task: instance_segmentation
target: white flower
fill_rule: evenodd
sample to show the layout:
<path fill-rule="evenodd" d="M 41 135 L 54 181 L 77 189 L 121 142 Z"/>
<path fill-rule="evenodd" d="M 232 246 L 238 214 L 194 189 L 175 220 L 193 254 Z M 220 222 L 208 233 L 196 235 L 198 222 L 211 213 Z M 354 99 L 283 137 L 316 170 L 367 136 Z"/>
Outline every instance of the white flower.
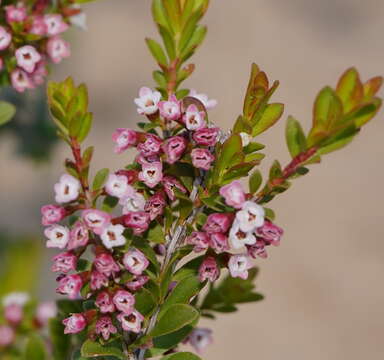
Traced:
<path fill-rule="evenodd" d="M 152 91 L 150 88 L 146 87 L 142 87 L 139 91 L 139 98 L 135 98 L 134 101 L 138 108 L 137 110 L 140 115 L 150 115 L 156 113 L 158 110 L 158 104 L 161 98 L 161 93 L 157 91 Z"/>
<path fill-rule="evenodd" d="M 32 46 L 28 45 L 26 45 L 17 49 L 15 53 L 16 58 L 18 66 L 22 68 L 24 70 L 29 73 L 31 73 L 35 70 L 36 66 L 37 63 L 41 60 L 41 56 L 37 50 Z"/>
<path fill-rule="evenodd" d="M 55 201 L 58 203 L 66 203 L 77 199 L 78 198 L 81 185 L 78 179 L 68 174 L 63 174 L 60 178 L 59 182 L 54 185 L 55 197 Z"/>
<path fill-rule="evenodd" d="M 249 145 L 252 140 L 253 139 L 251 135 L 244 132 L 239 133 L 240 136 L 242 141 L 242 146 L 245 147 Z"/>
<path fill-rule="evenodd" d="M 64 249 L 66 246 L 69 240 L 69 230 L 67 227 L 59 225 L 54 225 L 45 229 L 44 233 L 47 238 L 49 239 L 46 244 L 47 248 L 55 248 Z"/>
<path fill-rule="evenodd" d="M 144 197 L 141 193 L 135 191 L 127 196 L 121 199 L 120 204 L 123 205 L 123 214 L 127 214 L 129 212 L 133 212 L 144 211 L 144 209 L 146 201 Z"/>
<path fill-rule="evenodd" d="M 208 96 L 205 94 L 198 94 L 196 90 L 195 89 L 191 89 L 189 96 L 193 97 L 201 101 L 206 109 L 210 109 L 214 108 L 217 104 L 217 100 L 213 99 L 208 99 Z"/>
<path fill-rule="evenodd" d="M 192 105 L 189 105 L 183 118 L 187 129 L 193 131 L 200 129 L 205 127 L 206 123 L 205 118 L 204 120 L 205 114 L 203 111 L 199 111 L 199 110 L 195 104 L 190 104 Z"/>
<path fill-rule="evenodd" d="M 247 201 L 242 205 L 242 210 L 237 212 L 236 217 L 237 221 L 239 222 L 239 226 L 241 230 L 245 232 L 249 232 L 253 231 L 257 228 L 263 226 L 264 222 L 265 211 L 264 211 L 263 207 L 251 201 Z"/>
<path fill-rule="evenodd" d="M 127 194 L 128 190 L 134 189 L 128 184 L 128 180 L 127 177 L 122 175 L 110 174 L 107 180 L 105 187 L 106 192 L 110 195 L 116 197 L 120 198 Z"/>
<path fill-rule="evenodd" d="M 251 231 L 249 232 L 245 232 L 240 229 L 240 225 L 238 220 L 234 220 L 232 227 L 229 234 L 229 239 L 231 244 L 234 249 L 239 249 L 243 247 L 245 245 L 252 245 L 256 243 L 256 238 Z"/>
<path fill-rule="evenodd" d="M 124 245 L 126 242 L 126 238 L 122 235 L 125 229 L 122 225 L 118 224 L 119 225 L 112 225 L 112 224 L 105 228 L 100 237 L 103 243 L 106 248 L 111 249 L 111 248 Z"/>
<path fill-rule="evenodd" d="M 30 296 L 27 293 L 23 292 L 13 292 L 3 297 L 2 302 L 3 306 L 6 307 L 13 305 L 23 306 L 30 300 Z"/>
<path fill-rule="evenodd" d="M 248 271 L 252 266 L 251 262 L 248 256 L 246 255 L 241 254 L 239 255 L 232 255 L 228 263 L 228 267 L 231 275 L 233 278 L 238 277 L 244 279 L 244 280 L 248 278 Z"/>

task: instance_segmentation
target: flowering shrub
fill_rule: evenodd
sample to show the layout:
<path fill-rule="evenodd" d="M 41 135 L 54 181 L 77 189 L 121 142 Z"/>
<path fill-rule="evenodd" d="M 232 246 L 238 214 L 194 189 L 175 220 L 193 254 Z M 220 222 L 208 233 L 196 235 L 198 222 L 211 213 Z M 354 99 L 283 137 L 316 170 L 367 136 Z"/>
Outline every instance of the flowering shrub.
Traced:
<path fill-rule="evenodd" d="M 37 304 L 25 293 L 14 293 L 10 293 L 3 297 L 0 306 L 0 355 L 2 359 L 43 359 L 46 354 L 46 349 L 49 342 L 47 335 L 47 327 L 49 320 L 56 316 L 56 304 L 48 302 Z"/>
<path fill-rule="evenodd" d="M 253 64 L 242 112 L 229 132 L 223 131 L 209 119 L 208 110 L 216 105 L 216 101 L 196 92 L 180 88 L 181 83 L 191 75 L 195 65 L 184 65 L 205 38 L 206 28 L 198 23 L 208 8 L 208 0 L 153 0 L 153 14 L 165 46 L 149 38 L 146 43 L 161 69 L 153 73 L 158 88 L 142 87 L 135 101 L 138 113 L 143 119 L 138 125 L 139 129 L 118 128 L 112 136 L 115 153 L 122 156 L 133 148 L 136 155 L 134 162 L 112 172 L 107 169 L 98 170 L 91 183 L 90 170 L 94 147 L 81 147 L 92 126 L 92 115 L 89 110 L 86 85 L 75 86 L 71 77 L 61 83 L 50 82 L 48 90 L 49 105 L 60 136 L 69 145 L 73 158 L 65 161 L 66 171 L 54 186 L 55 204 L 42 207 L 42 218 L 48 247 L 61 250 L 53 259 L 52 271 L 59 273 L 57 291 L 72 300 L 59 303 L 64 333 L 73 335 L 81 349 L 67 347 L 63 352 L 74 350 L 74 358 L 104 356 L 121 359 L 141 359 L 163 355 L 163 359 L 186 360 L 199 359 L 195 354 L 179 351 L 180 342 L 188 342 L 199 352 L 212 341 L 211 330 L 196 328 L 200 316 L 214 318 L 217 313 L 237 311 L 237 304 L 262 300 L 262 296 L 254 291 L 254 280 L 257 274 L 253 259 L 267 258 L 269 246 L 279 246 L 284 231 L 275 223 L 275 213 L 266 205 L 276 196 L 289 188 L 294 179 L 307 173 L 309 165 L 320 162 L 323 156 L 350 143 L 360 130 L 378 111 L 382 101 L 375 96 L 383 80 L 378 77 L 362 83 L 355 68 L 347 70 L 338 82 L 336 89 L 324 87 L 315 100 L 312 126 L 307 135 L 294 117 L 287 118 L 286 139 L 292 160 L 283 168 L 278 161 L 274 161 L 262 187 L 263 177 L 257 167 L 265 157 L 263 145 L 255 141 L 255 137 L 272 127 L 283 115 L 284 104 L 269 102 L 279 83 L 270 83 L 265 73 Z"/>

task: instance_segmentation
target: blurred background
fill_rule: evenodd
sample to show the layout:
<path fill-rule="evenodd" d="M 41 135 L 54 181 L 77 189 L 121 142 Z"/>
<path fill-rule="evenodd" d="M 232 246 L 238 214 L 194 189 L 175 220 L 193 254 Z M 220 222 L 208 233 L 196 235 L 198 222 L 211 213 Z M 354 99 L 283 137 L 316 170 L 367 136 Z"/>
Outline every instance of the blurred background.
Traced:
<path fill-rule="evenodd" d="M 238 314 L 222 316 L 217 322 L 203 322 L 215 331 L 215 342 L 203 357 L 208 360 L 229 360 L 234 358 L 340 360 L 380 359 L 384 351 L 384 288 L 382 279 L 384 272 L 384 217 L 383 212 L 384 194 L 381 189 L 384 182 L 383 148 L 384 120 L 382 111 L 349 147 L 324 158 L 323 164 L 312 166 L 310 174 L 295 181 L 294 186 L 272 203 L 277 213 L 277 223 L 286 230 L 281 247 L 271 251 L 269 260 L 259 260 L 258 290 L 266 296 L 266 301 L 242 307 Z M 384 73 L 384 3 L 379 0 L 243 0 L 239 1 L 213 0 L 204 23 L 210 25 L 207 40 L 193 60 L 198 69 L 186 85 L 219 100 L 219 106 L 211 112 L 211 118 L 224 128 L 230 128 L 240 111 L 251 62 L 256 62 L 271 78 L 281 80 L 281 85 L 273 100 L 286 103 L 284 120 L 258 140 L 268 145 L 264 169 L 277 157 L 284 165 L 289 159 L 284 137 L 285 118 L 292 114 L 309 127 L 313 100 L 323 85 L 334 85 L 343 71 L 351 65 L 358 67 L 363 80 Z M 89 32 L 72 31 L 72 57 L 56 68 L 53 77 L 60 80 L 68 75 L 88 84 L 95 118 L 94 127 L 88 142 L 96 145 L 95 170 L 105 167 L 116 169 L 128 161 L 131 154 L 114 156 L 111 135 L 115 127 L 133 127 L 139 119 L 133 101 L 141 85 L 154 86 L 150 73 L 156 68 L 143 42 L 144 36 L 157 36 L 149 12 L 150 0 L 100 0 L 87 6 Z M 33 288 L 40 299 L 54 298 L 55 280 L 49 270 L 52 251 L 38 255 L 37 246 L 45 244 L 40 223 L 40 206 L 53 201 L 52 187 L 63 170 L 62 162 L 69 153 L 63 143 L 53 144 L 49 128 L 27 106 L 17 128 L 0 133 L 0 225 L 3 251 L 5 242 L 17 244 L 21 237 L 31 239 L 30 245 L 18 246 L 14 253 L 37 253 L 25 263 L 19 263 L 20 274 L 31 274 L 32 270 L 39 272 L 39 283 Z M 20 145 L 28 141 L 31 149 L 26 151 Z M 4 272 L 9 265 L 2 263 L 0 270 Z M 13 286 L 2 283 L 1 290 Z M 37 138 L 31 129 L 37 126 Z M 30 94 L 22 99 L 29 102 Z"/>

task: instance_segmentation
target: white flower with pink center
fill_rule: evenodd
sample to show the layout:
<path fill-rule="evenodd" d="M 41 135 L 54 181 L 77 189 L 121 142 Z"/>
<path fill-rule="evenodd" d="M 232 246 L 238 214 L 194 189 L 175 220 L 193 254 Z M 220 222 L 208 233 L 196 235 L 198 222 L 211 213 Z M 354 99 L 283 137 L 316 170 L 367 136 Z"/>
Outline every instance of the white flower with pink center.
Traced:
<path fill-rule="evenodd" d="M 207 328 L 195 328 L 188 337 L 188 341 L 193 348 L 194 348 L 197 353 L 202 354 L 205 349 L 210 345 L 213 343 L 212 330 Z"/>
<path fill-rule="evenodd" d="M 263 207 L 254 202 L 250 201 L 246 201 L 242 206 L 242 210 L 237 212 L 236 217 L 239 224 L 240 229 L 245 232 L 253 231 L 259 227 L 263 226 L 264 222 L 265 211 L 264 211 Z"/>
<path fill-rule="evenodd" d="M 217 104 L 217 100 L 213 99 L 209 99 L 207 95 L 202 93 L 200 95 L 195 89 L 191 89 L 189 96 L 193 97 L 199 100 L 204 106 L 207 110 L 214 108 Z"/>
<path fill-rule="evenodd" d="M 16 6 L 12 5 L 7 6 L 5 7 L 6 15 L 6 19 L 8 23 L 19 22 L 23 22 L 27 17 L 27 9 L 24 4 L 20 2 Z"/>
<path fill-rule="evenodd" d="M 111 217 L 111 215 L 107 213 L 100 210 L 94 209 L 88 209 L 83 211 L 81 216 L 85 223 L 88 228 L 98 235 L 102 234 L 105 229 L 106 228 L 110 225 Z"/>
<path fill-rule="evenodd" d="M 116 247 L 125 245 L 126 241 L 126 239 L 123 234 L 124 230 L 125 230 L 124 226 L 120 225 L 121 224 L 113 225 L 112 224 L 107 227 L 103 231 L 100 236 L 104 246 L 109 249 Z"/>
<path fill-rule="evenodd" d="M 7 31 L 4 27 L 0 26 L 0 51 L 3 50 L 4 50 L 10 45 L 12 38 L 11 34 Z"/>
<path fill-rule="evenodd" d="M 64 277 L 59 280 L 59 285 L 56 290 L 56 292 L 60 294 L 67 295 L 71 300 L 78 298 L 81 289 L 83 285 L 83 282 L 79 274 L 74 274 L 72 275 L 68 275 Z"/>
<path fill-rule="evenodd" d="M 81 186 L 80 181 L 71 175 L 67 174 L 63 174 L 60 178 L 58 183 L 54 184 L 55 198 L 56 203 L 67 203 L 73 201 L 77 199 L 79 195 Z"/>
<path fill-rule="evenodd" d="M 65 319 L 61 322 L 65 325 L 64 334 L 75 334 L 80 332 L 85 329 L 85 328 L 87 324 L 85 317 L 81 314 L 73 314 L 68 318 Z"/>
<path fill-rule="evenodd" d="M 241 208 L 244 203 L 246 199 L 245 193 L 242 186 L 241 182 L 237 180 L 235 180 L 229 184 L 222 187 L 221 188 L 219 192 L 221 196 L 223 196 L 225 199 L 226 204 L 233 207 L 237 209 Z"/>
<path fill-rule="evenodd" d="M 144 182 L 148 187 L 153 188 L 162 181 L 163 175 L 162 171 L 163 167 L 161 162 L 155 162 L 151 163 L 147 163 L 142 165 L 142 170 L 139 174 L 139 180 Z"/>
<path fill-rule="evenodd" d="M 105 185 L 105 191 L 110 195 L 115 197 L 120 198 L 127 194 L 130 190 L 131 186 L 128 184 L 128 180 L 126 176 L 122 175 L 110 174 Z"/>
<path fill-rule="evenodd" d="M 158 105 L 160 112 L 161 116 L 166 119 L 169 120 L 176 120 L 180 118 L 181 114 L 181 106 L 180 101 L 176 98 L 175 94 L 171 95 L 167 101 L 160 101 Z"/>
<path fill-rule="evenodd" d="M 161 93 L 157 91 L 154 91 L 147 87 L 142 87 L 139 91 L 139 97 L 134 99 L 135 104 L 138 106 L 137 112 L 141 115 L 151 115 L 157 112 L 158 110 L 158 104 L 161 98 Z"/>
<path fill-rule="evenodd" d="M 199 111 L 199 110 L 195 104 L 192 104 L 188 106 L 188 107 L 183 118 L 183 120 L 185 124 L 187 129 L 191 131 L 195 131 L 204 128 L 206 124 L 205 117 L 205 112 L 203 111 Z"/>
<path fill-rule="evenodd" d="M 137 142 L 138 138 L 137 133 L 133 130 L 125 128 L 119 128 L 115 130 L 115 131 L 112 135 L 112 139 L 115 144 L 114 152 L 118 154 L 122 153 L 124 151 L 130 147 L 135 145 Z"/>
<path fill-rule="evenodd" d="M 64 32 L 69 28 L 69 25 L 65 22 L 64 21 L 62 15 L 58 14 L 48 14 L 44 16 L 44 20 L 46 27 L 48 36 L 54 36 Z"/>
<path fill-rule="evenodd" d="M 126 269 L 130 272 L 135 275 L 141 275 L 149 265 L 149 261 L 141 251 L 134 249 L 135 250 L 130 250 L 124 255 L 123 259 L 123 263 Z"/>
<path fill-rule="evenodd" d="M 70 46 L 68 42 L 57 36 L 53 36 L 48 40 L 47 45 L 47 52 L 52 62 L 56 63 L 60 63 L 63 59 L 68 57 L 71 55 Z"/>
<path fill-rule="evenodd" d="M 24 70 L 29 73 L 31 73 L 35 70 L 36 66 L 37 63 L 41 60 L 41 56 L 39 53 L 33 46 L 29 45 L 25 45 L 25 46 L 18 48 L 15 53 L 16 58 L 17 62 L 17 65 Z"/>
<path fill-rule="evenodd" d="M 17 68 L 11 72 L 11 79 L 12 87 L 18 92 L 22 93 L 26 90 L 35 88 L 31 78 L 30 77 L 24 70 Z"/>
<path fill-rule="evenodd" d="M 126 314 L 129 314 L 134 310 L 135 298 L 130 292 L 123 290 L 118 290 L 114 296 L 113 298 L 113 302 L 117 309 L 122 312 Z"/>
<path fill-rule="evenodd" d="M 130 193 L 124 197 L 120 200 L 120 204 L 123 205 L 123 214 L 127 214 L 128 212 L 132 212 L 143 211 L 145 207 L 146 201 L 143 195 L 135 190 L 131 193 Z"/>
<path fill-rule="evenodd" d="M 253 267 L 250 258 L 246 255 L 241 254 L 239 255 L 232 255 L 228 263 L 228 266 L 231 276 L 235 278 L 237 277 L 242 279 L 244 280 L 248 278 L 248 270 Z"/>
<path fill-rule="evenodd" d="M 229 239 L 231 244 L 234 249 L 239 249 L 245 246 L 246 245 L 254 245 L 256 242 L 256 238 L 251 230 L 250 232 L 245 232 L 240 229 L 240 225 L 238 221 L 236 220 L 235 220 L 230 231 L 229 235 Z"/>
<path fill-rule="evenodd" d="M 134 310 L 132 312 L 128 314 L 124 313 L 118 314 L 117 319 L 121 322 L 122 328 L 126 331 L 137 333 L 141 332 L 142 324 L 144 318 L 138 311 Z"/>
<path fill-rule="evenodd" d="M 47 248 L 55 248 L 64 249 L 68 243 L 69 239 L 69 230 L 67 227 L 59 225 L 53 225 L 45 229 L 44 233 L 48 240 L 46 244 Z"/>

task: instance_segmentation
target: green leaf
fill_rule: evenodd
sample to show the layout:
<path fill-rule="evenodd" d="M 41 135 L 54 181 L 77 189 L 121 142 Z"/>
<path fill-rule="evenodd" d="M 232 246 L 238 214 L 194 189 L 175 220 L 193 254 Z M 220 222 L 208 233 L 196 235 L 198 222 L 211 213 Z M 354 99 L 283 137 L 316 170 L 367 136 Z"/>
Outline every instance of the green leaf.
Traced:
<path fill-rule="evenodd" d="M 293 158 L 306 150 L 307 150 L 306 138 L 304 133 L 300 124 L 297 120 L 290 116 L 287 121 L 286 130 L 286 140 L 288 147 L 290 153 Z"/>
<path fill-rule="evenodd" d="M 64 326 L 59 318 L 54 318 L 49 320 L 49 324 L 50 340 L 52 342 L 53 352 L 53 356 L 54 360 L 66 360 L 69 358 L 70 344 L 70 337 L 64 335 Z"/>
<path fill-rule="evenodd" d="M 169 308 L 159 320 L 152 331 L 151 330 L 150 335 L 154 337 L 168 334 L 176 331 L 191 323 L 196 320 L 199 316 L 199 312 L 193 307 L 189 305 L 183 304 L 176 304 L 169 307 Z"/>
<path fill-rule="evenodd" d="M 228 166 L 231 166 L 229 164 L 236 154 L 242 152 L 242 141 L 240 135 L 236 134 L 234 134 L 231 136 L 224 142 L 221 153 L 219 155 L 218 160 L 216 164 L 217 171 L 219 172 L 219 176 Z"/>
<path fill-rule="evenodd" d="M 147 37 L 146 42 L 150 51 L 160 66 L 165 67 L 167 67 L 168 61 L 166 56 L 160 44 L 154 40 L 148 38 Z"/>
<path fill-rule="evenodd" d="M 109 346 L 102 346 L 100 343 L 91 341 L 92 340 L 86 340 L 83 344 L 81 348 L 81 355 L 84 357 L 88 357 L 93 358 L 91 357 L 108 356 L 112 356 L 122 360 L 125 360 L 126 358 L 123 352 L 119 349 L 115 347 Z"/>
<path fill-rule="evenodd" d="M 354 107 L 362 101 L 364 94 L 364 90 L 358 73 L 355 68 L 350 68 L 342 75 L 338 83 L 336 92 L 343 104 L 345 114 L 354 108 Z"/>
<path fill-rule="evenodd" d="M 249 187 L 250 191 L 252 194 L 256 193 L 260 186 L 261 186 L 262 180 L 262 175 L 260 171 L 261 170 L 257 170 L 250 176 L 249 181 Z"/>
<path fill-rule="evenodd" d="M 155 224 L 152 224 L 148 231 L 148 235 L 147 237 L 148 241 L 153 243 L 160 244 L 164 244 L 165 242 L 165 235 L 163 231 L 163 227 L 158 223 L 153 223 Z"/>
<path fill-rule="evenodd" d="M 31 334 L 27 342 L 24 355 L 24 359 L 27 360 L 43 360 L 47 358 L 47 355 L 45 349 L 45 345 L 43 340 L 40 336 L 36 334 Z"/>
<path fill-rule="evenodd" d="M 115 197 L 110 196 L 106 196 L 103 201 L 101 210 L 109 213 L 118 205 L 119 199 Z"/>
<path fill-rule="evenodd" d="M 95 191 L 101 189 L 104 185 L 109 175 L 109 169 L 105 168 L 100 170 L 99 170 L 95 176 L 92 187 L 92 190 Z"/>
<path fill-rule="evenodd" d="M 201 358 L 194 354 L 189 352 L 177 352 L 179 353 L 171 354 L 161 358 L 161 360 L 201 360 Z"/>
<path fill-rule="evenodd" d="M 200 281 L 196 275 L 191 276 L 187 277 L 180 281 L 168 296 L 165 302 L 162 307 L 161 311 L 160 316 L 166 312 L 172 305 L 177 304 L 188 304 L 192 298 L 198 294 L 205 284 L 200 282 Z"/>
<path fill-rule="evenodd" d="M 156 302 L 151 292 L 145 288 L 142 288 L 140 291 L 135 294 L 135 306 L 136 310 L 140 312 L 143 316 L 147 316 L 152 312 L 156 305 Z"/>
<path fill-rule="evenodd" d="M 280 103 L 274 103 L 272 104 L 268 104 L 265 109 L 261 117 L 256 123 L 254 127 L 253 126 L 252 135 L 254 136 L 258 135 L 265 131 L 276 123 L 281 117 L 283 113 L 284 109 L 284 105 Z"/>
<path fill-rule="evenodd" d="M 3 125 L 12 119 L 16 112 L 16 110 L 15 106 L 10 103 L 4 101 L 0 101 L 0 126 Z"/>

